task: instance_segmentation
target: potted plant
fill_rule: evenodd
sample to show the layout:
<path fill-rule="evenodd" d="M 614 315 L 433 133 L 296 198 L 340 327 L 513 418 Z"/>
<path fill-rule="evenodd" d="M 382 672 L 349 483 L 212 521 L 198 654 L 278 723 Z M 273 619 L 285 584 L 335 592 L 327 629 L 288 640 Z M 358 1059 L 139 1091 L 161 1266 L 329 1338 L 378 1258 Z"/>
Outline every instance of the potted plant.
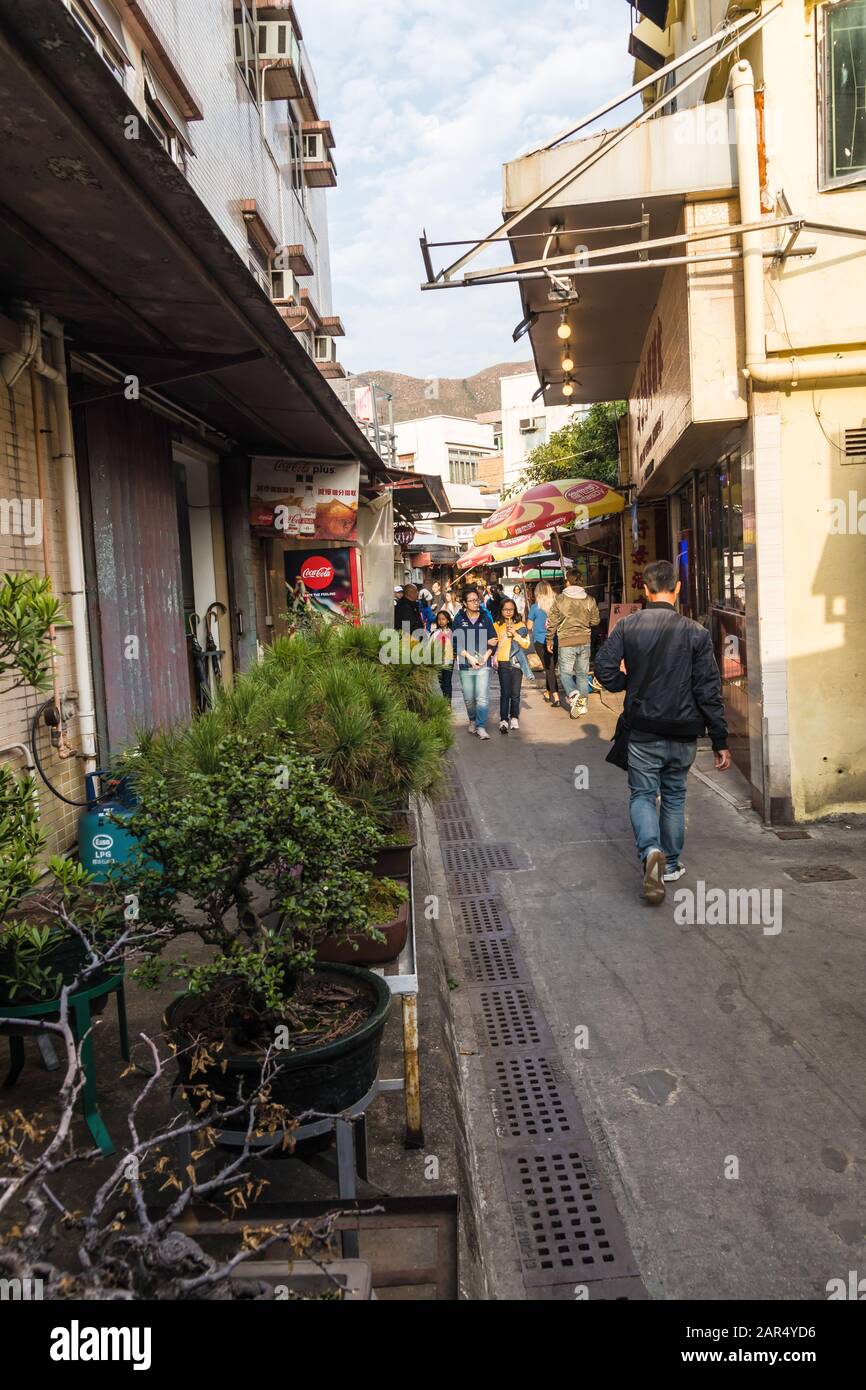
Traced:
<path fill-rule="evenodd" d="M 373 877 L 368 896 L 368 930 L 364 933 L 354 933 L 345 939 L 334 936 L 326 938 L 318 947 L 317 956 L 320 961 L 362 965 L 379 965 L 390 962 L 398 957 L 406 945 L 409 922 L 409 894 L 407 885 L 388 877 Z"/>
<path fill-rule="evenodd" d="M 373 935 L 367 912 L 371 878 L 367 867 L 382 839 L 373 822 L 349 809 L 311 759 L 295 750 L 285 726 L 276 725 L 266 734 L 223 732 L 218 721 L 204 717 L 186 730 L 153 740 L 130 760 L 139 804 L 128 825 L 140 845 L 136 861 L 127 870 L 125 887 L 138 895 L 142 917 L 177 938 L 191 932 L 209 949 L 209 959 L 166 959 L 161 944 L 135 972 L 145 985 L 170 977 L 185 981 L 186 992 L 169 1006 L 165 1022 L 188 1096 L 195 1104 L 199 1084 L 219 1100 L 236 1098 L 260 1071 L 264 1057 L 274 1057 L 273 1099 L 293 1113 L 342 1111 L 369 1090 L 377 1074 L 379 1045 L 390 1008 L 390 991 L 378 976 L 352 966 L 317 963 L 316 949 L 324 938 Z"/>
<path fill-rule="evenodd" d="M 417 824 L 415 816 L 411 811 L 397 811 L 380 827 L 385 843 L 377 853 L 373 863 L 373 872 L 375 877 L 405 878 L 410 874 L 412 852 L 417 843 Z"/>

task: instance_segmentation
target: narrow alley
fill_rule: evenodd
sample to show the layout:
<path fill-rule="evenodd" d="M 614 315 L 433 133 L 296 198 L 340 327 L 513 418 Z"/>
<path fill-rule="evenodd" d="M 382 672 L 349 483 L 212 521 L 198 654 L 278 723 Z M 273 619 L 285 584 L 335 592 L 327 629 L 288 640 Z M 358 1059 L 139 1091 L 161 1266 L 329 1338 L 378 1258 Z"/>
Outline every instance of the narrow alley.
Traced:
<path fill-rule="evenodd" d="M 862 889 L 865 832 L 842 824 L 811 828 L 802 839 L 787 840 L 764 828 L 748 804 L 738 772 L 714 773 L 709 752 L 700 753 L 687 793 L 686 874 L 657 909 L 643 902 L 627 810 L 626 777 L 604 761 L 620 697 L 591 695 L 588 716 L 578 722 L 546 706 L 537 685 L 525 701 L 520 732 L 482 742 L 469 736 L 462 703 L 455 697 L 457 737 L 451 763 L 469 809 L 473 843 L 511 847 L 519 868 L 485 875 L 504 908 L 490 940 L 509 935 L 526 964 L 532 991 L 553 1036 L 558 1064 L 580 1107 L 650 1298 L 812 1299 L 825 1296 L 828 1279 L 845 1276 L 863 1241 L 864 1179 L 855 1165 L 865 1118 L 858 1081 L 866 1066 L 860 981 L 863 976 Z M 491 1160 L 497 1141 L 483 1061 L 484 1022 L 471 1038 L 472 1009 L 457 1009 L 464 1030 L 458 1037 L 468 1100 L 492 1297 L 526 1297 L 501 1166 Z M 739 885 L 780 892 L 781 919 L 769 926 L 677 924 L 675 913 L 701 879 L 709 890 Z M 449 897 L 457 950 L 469 960 L 463 922 L 480 942 L 478 918 Z M 448 873 L 448 825 L 440 820 L 445 892 L 461 891 L 458 874 Z M 838 869 L 837 881 L 795 881 L 818 866 Z M 557 1294 L 574 1298 L 568 1262 L 559 1272 Z M 518 970 L 501 971 L 490 992 L 506 989 Z M 603 1283 L 589 1283 L 589 1297 L 606 1296 Z"/>

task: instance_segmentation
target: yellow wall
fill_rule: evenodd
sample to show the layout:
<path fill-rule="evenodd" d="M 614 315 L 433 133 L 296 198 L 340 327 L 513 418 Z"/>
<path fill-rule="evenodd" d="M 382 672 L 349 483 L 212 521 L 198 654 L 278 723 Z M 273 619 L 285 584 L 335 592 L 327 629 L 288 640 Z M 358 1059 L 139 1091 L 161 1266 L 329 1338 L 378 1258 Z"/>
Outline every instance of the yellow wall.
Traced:
<path fill-rule="evenodd" d="M 796 818 L 809 819 L 836 812 L 862 811 L 866 805 L 866 608 L 866 514 L 858 534 L 856 508 L 849 508 L 849 493 L 866 500 L 866 465 L 842 465 L 839 450 L 832 442 L 840 422 L 862 421 L 866 415 L 866 387 L 852 387 L 811 390 L 781 394 L 785 605 L 792 795 Z M 833 534 L 832 499 L 846 504 L 840 521 L 854 529 L 854 534 Z"/>

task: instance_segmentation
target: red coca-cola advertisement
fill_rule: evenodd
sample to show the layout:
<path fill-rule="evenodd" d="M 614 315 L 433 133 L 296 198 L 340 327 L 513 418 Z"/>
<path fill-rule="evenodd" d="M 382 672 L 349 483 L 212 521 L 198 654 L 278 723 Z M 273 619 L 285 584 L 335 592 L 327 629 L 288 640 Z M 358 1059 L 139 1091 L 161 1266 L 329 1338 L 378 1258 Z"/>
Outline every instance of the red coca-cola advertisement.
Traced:
<path fill-rule="evenodd" d="M 309 603 L 318 614 L 333 620 L 349 618 L 360 609 L 360 600 L 356 549 L 351 547 L 335 549 L 289 549 L 284 552 L 285 575 L 287 598 L 290 605 L 294 602 Z"/>

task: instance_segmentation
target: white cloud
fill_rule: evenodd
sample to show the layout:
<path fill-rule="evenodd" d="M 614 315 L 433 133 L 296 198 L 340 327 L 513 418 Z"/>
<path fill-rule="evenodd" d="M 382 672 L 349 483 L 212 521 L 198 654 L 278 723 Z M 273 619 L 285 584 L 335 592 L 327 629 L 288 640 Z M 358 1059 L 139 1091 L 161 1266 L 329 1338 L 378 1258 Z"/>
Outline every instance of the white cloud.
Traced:
<path fill-rule="evenodd" d="M 346 321 L 348 336 L 340 358 L 353 370 L 384 368 L 424 377 L 467 375 L 497 361 L 526 357 L 526 342 L 514 348 L 510 333 L 521 314 L 515 286 L 420 292 L 423 269 L 417 240 L 424 226 L 433 241 L 482 236 L 500 220 L 502 164 L 548 134 L 553 134 L 629 84 L 631 67 L 626 51 L 628 12 L 623 3 L 588 5 L 582 0 L 381 0 L 360 7 L 355 0 L 299 0 L 297 6 L 319 87 L 321 116 L 333 122 L 339 186 L 328 195 L 335 311 Z M 434 265 L 457 257 L 457 250 L 434 253 Z"/>

